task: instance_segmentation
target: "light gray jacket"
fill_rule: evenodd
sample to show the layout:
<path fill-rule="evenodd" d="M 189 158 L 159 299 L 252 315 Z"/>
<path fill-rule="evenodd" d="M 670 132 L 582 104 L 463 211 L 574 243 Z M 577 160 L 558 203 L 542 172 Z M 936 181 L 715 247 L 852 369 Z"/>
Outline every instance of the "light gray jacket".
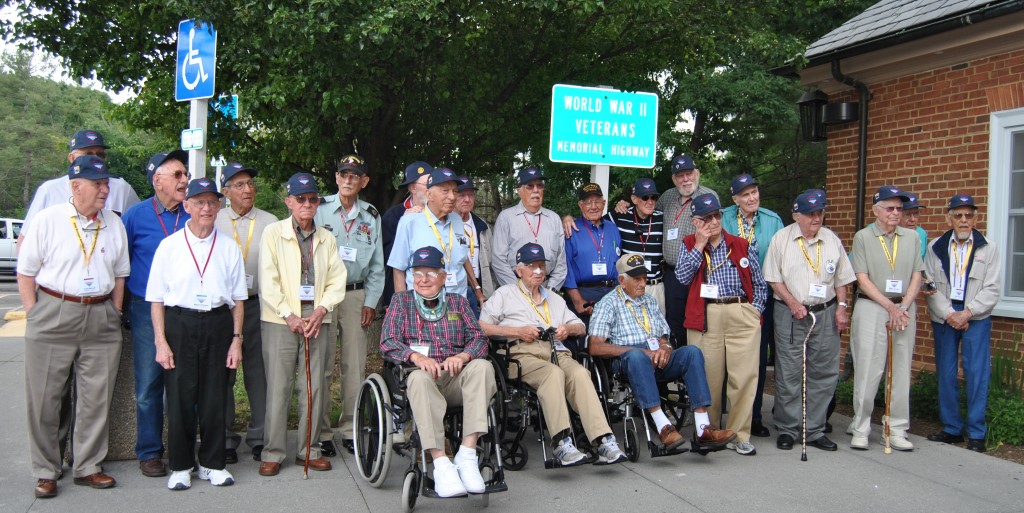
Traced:
<path fill-rule="evenodd" d="M 974 229 L 971 259 L 967 267 L 967 280 L 964 305 L 972 312 L 972 320 L 980 320 L 989 316 L 1000 298 L 1000 263 L 998 249 L 978 231 Z M 944 323 L 948 315 L 954 312 L 950 298 L 951 290 L 949 272 L 951 264 L 949 256 L 949 247 L 952 229 L 934 240 L 929 246 L 924 263 L 927 274 L 936 286 L 938 292 L 926 298 L 931 319 L 938 323 Z"/>

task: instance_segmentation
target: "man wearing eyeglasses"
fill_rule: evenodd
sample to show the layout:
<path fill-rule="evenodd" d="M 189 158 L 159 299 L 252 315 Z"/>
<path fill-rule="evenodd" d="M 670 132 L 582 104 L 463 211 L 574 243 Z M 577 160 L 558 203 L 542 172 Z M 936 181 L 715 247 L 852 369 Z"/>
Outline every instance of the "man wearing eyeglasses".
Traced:
<path fill-rule="evenodd" d="M 324 380 L 325 367 L 334 364 L 328 360 L 332 331 L 322 324 L 333 322 L 333 309 L 345 299 L 347 271 L 339 256 L 335 237 L 323 227 L 316 226 L 314 220 L 320 196 L 315 179 L 311 174 L 301 172 L 292 175 L 287 182 L 285 203 L 292 215 L 267 227 L 262 238 L 259 268 L 259 291 L 264 361 L 267 377 L 267 406 L 264 442 L 259 475 L 276 476 L 287 455 L 288 413 L 295 382 L 298 376 L 299 427 L 295 462 L 317 471 L 331 471 L 331 462 L 322 456 L 320 446 L 306 436 L 318 437 L 323 432 Z M 305 377 L 307 364 L 311 378 L 308 388 Z M 303 358 L 308 345 L 309 361 Z"/>
<path fill-rule="evenodd" d="M 25 337 L 26 402 L 32 473 L 37 480 L 34 492 L 37 498 L 55 497 L 57 493 L 57 481 L 62 475 L 62 454 L 58 452 L 59 404 L 62 390 L 73 368 L 77 369 L 77 420 L 73 459 L 74 484 L 100 489 L 115 486 L 115 479 L 102 472 L 101 464 L 108 453 L 108 415 L 121 352 L 120 322 L 125 278 L 129 275 L 128 242 L 121 220 L 104 206 L 107 197 L 109 174 L 105 162 L 94 156 L 80 156 L 67 168 L 73 194 L 69 202 L 44 209 L 28 234 L 18 260 L 17 273 L 19 294 L 28 316 Z"/>
<path fill-rule="evenodd" d="M 385 262 L 389 261 L 394 244 L 399 222 L 406 213 L 420 213 L 426 204 L 427 181 L 434 168 L 428 162 L 416 161 L 407 165 L 404 171 L 405 178 L 400 185 L 407 187 L 408 194 L 403 202 L 388 209 L 382 217 L 382 239 L 383 257 Z M 395 291 L 393 269 L 385 268 L 385 282 L 382 297 L 391 298 Z"/>
<path fill-rule="evenodd" d="M 517 281 L 514 271 L 515 255 L 519 248 L 529 242 L 538 244 L 543 248 L 551 263 L 546 286 L 554 290 L 560 290 L 566 278 L 566 260 L 561 223 L 557 214 L 543 207 L 546 178 L 542 170 L 532 166 L 518 171 L 516 179 L 517 193 L 521 200 L 517 205 L 508 208 L 499 213 L 494 226 L 492 263 L 492 267 L 498 286 L 513 284 Z"/>
<path fill-rule="evenodd" d="M 709 412 L 712 427 L 722 427 L 721 416 L 725 409 L 722 403 L 722 386 L 728 376 L 727 396 L 730 406 L 726 427 L 736 433 L 738 439 L 729 446 L 741 455 L 755 455 L 757 450 L 750 442 L 753 400 L 757 381 L 757 366 L 762 314 L 768 289 L 762 274 L 757 253 L 744 238 L 731 235 L 722 229 L 723 218 L 717 197 L 711 194 L 695 196 L 689 206 L 695 233 L 684 238 L 676 274 L 680 283 L 689 286 L 684 326 L 688 329 L 687 340 L 702 350 L 712 403 Z"/>
<path fill-rule="evenodd" d="M 723 227 L 728 234 L 745 238 L 757 252 L 760 266 L 764 267 L 769 245 L 774 235 L 785 226 L 781 217 L 773 211 L 760 207 L 759 182 L 751 174 L 740 174 L 731 180 L 730 191 L 734 204 L 722 210 Z M 754 400 L 751 434 L 758 437 L 767 437 L 771 434 L 762 421 L 762 405 L 764 386 L 766 380 L 769 349 L 774 353 L 775 342 L 774 325 L 774 301 L 772 295 L 768 295 L 764 310 L 759 352 L 758 380 Z"/>
<path fill-rule="evenodd" d="M 168 473 L 162 459 L 165 447 L 163 443 L 164 405 L 164 371 L 157 362 L 150 303 L 145 300 L 153 257 L 160 242 L 185 226 L 191 215 L 180 206 L 184 200 L 190 176 L 187 170 L 188 153 L 180 150 L 155 154 L 146 165 L 147 176 L 155 191 L 153 196 L 129 208 L 122 216 L 129 242 L 129 253 L 131 260 L 131 273 L 127 281 L 129 318 L 131 322 L 135 384 L 137 435 L 135 450 L 142 474 L 148 477 L 162 477 Z"/>
<path fill-rule="evenodd" d="M 567 272 L 564 288 L 569 299 L 569 305 L 572 312 L 587 322 L 593 311 L 594 304 L 616 287 L 618 275 L 615 264 L 621 254 L 621 241 L 618 229 L 611 223 L 604 222 L 602 216 L 605 206 L 605 201 L 600 186 L 595 183 L 587 183 L 578 189 L 577 194 L 581 216 L 574 221 L 579 234 L 564 241 L 567 266 Z"/>
<path fill-rule="evenodd" d="M 318 209 L 314 221 L 334 235 L 340 257 L 347 270 L 346 297 L 335 311 L 334 325 L 336 332 L 333 341 L 340 337 L 341 364 L 342 411 L 340 425 L 343 446 L 352 454 L 353 410 L 364 374 L 367 354 L 367 329 L 376 317 L 376 310 L 383 290 L 385 270 L 381 236 L 381 220 L 377 209 L 372 205 L 359 199 L 359 193 L 370 181 L 364 160 L 356 155 L 349 155 L 341 158 L 335 177 L 338 188 L 337 195 L 327 196 Z M 336 456 L 330 419 L 331 407 L 331 393 L 325 393 L 323 431 L 319 436 L 322 454 L 329 457 Z M 324 390 L 329 390 L 334 365 L 327 365 L 324 376 Z M 328 362 L 335 361 L 335 343 L 329 346 Z"/>
<path fill-rule="evenodd" d="M 903 204 L 908 200 L 906 194 L 895 186 L 884 185 L 874 194 L 872 210 L 876 218 L 875 222 L 855 234 L 851 259 L 859 290 L 851 327 L 851 347 L 856 371 L 854 377 L 854 417 L 847 431 L 852 434 L 851 449 L 868 450 L 874 399 L 886 365 L 888 340 L 887 331 L 891 331 L 893 348 L 891 361 L 892 383 L 889 421 L 891 448 L 901 451 L 913 451 L 913 444 L 905 437 L 909 427 L 909 397 L 911 362 L 914 350 L 916 318 L 915 301 L 922 282 L 921 272 L 924 267 L 921 259 L 920 240 L 915 232 L 899 226 Z"/>
<path fill-rule="evenodd" d="M 976 229 L 978 209 L 972 196 L 958 193 L 950 199 L 946 220 L 951 228 L 930 245 L 924 263 L 936 286 L 936 293 L 927 298 L 935 342 L 936 371 L 939 384 L 938 394 L 940 418 L 944 429 L 928 436 L 929 440 L 946 443 L 961 443 L 967 434 L 967 449 L 985 453 L 987 428 L 985 421 L 990 370 L 991 313 L 1000 296 L 1000 262 L 998 248 Z M 966 390 L 966 424 L 960 413 L 960 387 L 958 377 L 958 361 L 961 355 Z"/>
<path fill-rule="evenodd" d="M 265 229 L 278 220 L 275 216 L 254 206 L 257 189 L 254 180 L 258 170 L 234 161 L 223 169 L 221 189 L 230 204 L 218 213 L 215 224 L 216 229 L 223 233 L 232 235 L 232 240 L 241 252 L 244 262 L 247 299 L 244 303 L 244 323 L 242 329 L 242 360 L 244 385 L 250 408 L 250 417 L 246 432 L 246 444 L 250 447 L 254 461 L 259 461 L 264 444 L 264 424 L 266 408 L 266 381 L 262 350 L 262 340 L 260 324 L 260 307 L 258 295 L 258 268 L 261 238 Z M 232 368 L 228 373 L 227 399 L 225 412 L 226 442 L 225 458 L 228 465 L 238 462 L 237 449 L 241 442 L 241 437 L 231 429 L 235 418 L 234 386 L 238 373 Z"/>

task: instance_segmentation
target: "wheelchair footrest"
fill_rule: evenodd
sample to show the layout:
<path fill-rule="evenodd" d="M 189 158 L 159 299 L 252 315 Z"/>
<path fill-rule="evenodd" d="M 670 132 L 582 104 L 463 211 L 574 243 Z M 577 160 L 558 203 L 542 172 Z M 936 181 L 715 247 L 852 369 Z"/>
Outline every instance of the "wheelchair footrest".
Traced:
<path fill-rule="evenodd" d="M 668 456 L 687 453 L 691 450 L 681 445 L 674 449 L 669 450 L 665 448 L 665 446 L 658 444 L 652 441 L 648 443 L 652 458 Z"/>
<path fill-rule="evenodd" d="M 508 491 L 508 487 L 505 482 L 501 482 L 488 485 L 485 487 L 485 491 L 481 494 L 471 494 L 454 497 L 450 497 L 451 499 L 464 498 L 480 495 L 486 495 Z M 433 487 L 433 481 L 428 481 L 422 491 L 421 496 L 431 498 L 443 498 L 438 496 Z"/>

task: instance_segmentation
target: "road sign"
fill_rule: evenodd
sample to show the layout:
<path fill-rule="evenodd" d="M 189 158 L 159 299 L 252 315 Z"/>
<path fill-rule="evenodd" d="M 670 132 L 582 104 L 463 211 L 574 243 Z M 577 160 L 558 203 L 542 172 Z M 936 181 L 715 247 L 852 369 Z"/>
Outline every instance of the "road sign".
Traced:
<path fill-rule="evenodd" d="M 184 150 L 195 150 L 202 149 L 204 145 L 204 130 L 201 128 L 196 128 L 192 129 L 186 129 L 181 132 L 181 148 Z"/>
<path fill-rule="evenodd" d="M 658 97 L 655 93 L 637 92 L 625 92 L 612 89 L 555 84 L 552 90 L 552 103 L 549 160 L 559 162 L 626 167 L 650 168 L 655 165 L 658 115 Z"/>
<path fill-rule="evenodd" d="M 194 20 L 184 20 L 179 23 L 178 31 L 175 101 L 184 101 L 214 97 L 214 92 L 216 61 L 216 47 L 217 35 L 212 23 Z"/>

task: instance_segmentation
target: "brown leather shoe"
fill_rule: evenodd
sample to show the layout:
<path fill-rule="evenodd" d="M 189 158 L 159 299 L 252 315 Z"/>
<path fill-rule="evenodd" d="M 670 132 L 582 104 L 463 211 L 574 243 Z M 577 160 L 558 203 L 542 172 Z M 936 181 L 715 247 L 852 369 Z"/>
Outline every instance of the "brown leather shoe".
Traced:
<path fill-rule="evenodd" d="M 328 471 L 332 469 L 331 462 L 327 459 L 321 456 L 321 457 L 314 459 L 308 460 L 309 468 L 318 471 Z M 295 463 L 300 466 L 305 466 L 306 461 L 298 457 L 297 456 Z"/>
<path fill-rule="evenodd" d="M 262 461 L 259 468 L 259 475 L 264 476 L 277 476 L 280 470 L 281 464 L 276 462 Z"/>
<path fill-rule="evenodd" d="M 116 480 L 110 476 L 109 476 L 99 472 L 83 477 L 75 477 L 73 481 L 75 485 L 89 486 L 96 489 L 104 489 L 114 487 L 116 484 Z"/>
<path fill-rule="evenodd" d="M 162 477 L 167 475 L 167 468 L 160 458 L 153 458 L 145 460 L 139 462 L 140 472 L 147 477 Z"/>
<path fill-rule="evenodd" d="M 732 441 L 736 438 L 736 434 L 732 430 L 724 429 L 716 429 L 709 426 L 703 426 L 704 431 L 703 435 L 697 438 L 697 443 L 704 448 L 718 448 L 723 447 L 728 443 Z"/>
<path fill-rule="evenodd" d="M 684 439 L 674 426 L 670 425 L 667 425 L 660 431 L 659 435 L 660 439 L 666 450 L 671 450 L 676 448 L 684 442 Z"/>
<path fill-rule="evenodd" d="M 51 498 L 57 496 L 57 485 L 56 480 L 46 479 L 38 479 L 37 483 L 34 490 L 35 497 L 40 498 Z"/>

